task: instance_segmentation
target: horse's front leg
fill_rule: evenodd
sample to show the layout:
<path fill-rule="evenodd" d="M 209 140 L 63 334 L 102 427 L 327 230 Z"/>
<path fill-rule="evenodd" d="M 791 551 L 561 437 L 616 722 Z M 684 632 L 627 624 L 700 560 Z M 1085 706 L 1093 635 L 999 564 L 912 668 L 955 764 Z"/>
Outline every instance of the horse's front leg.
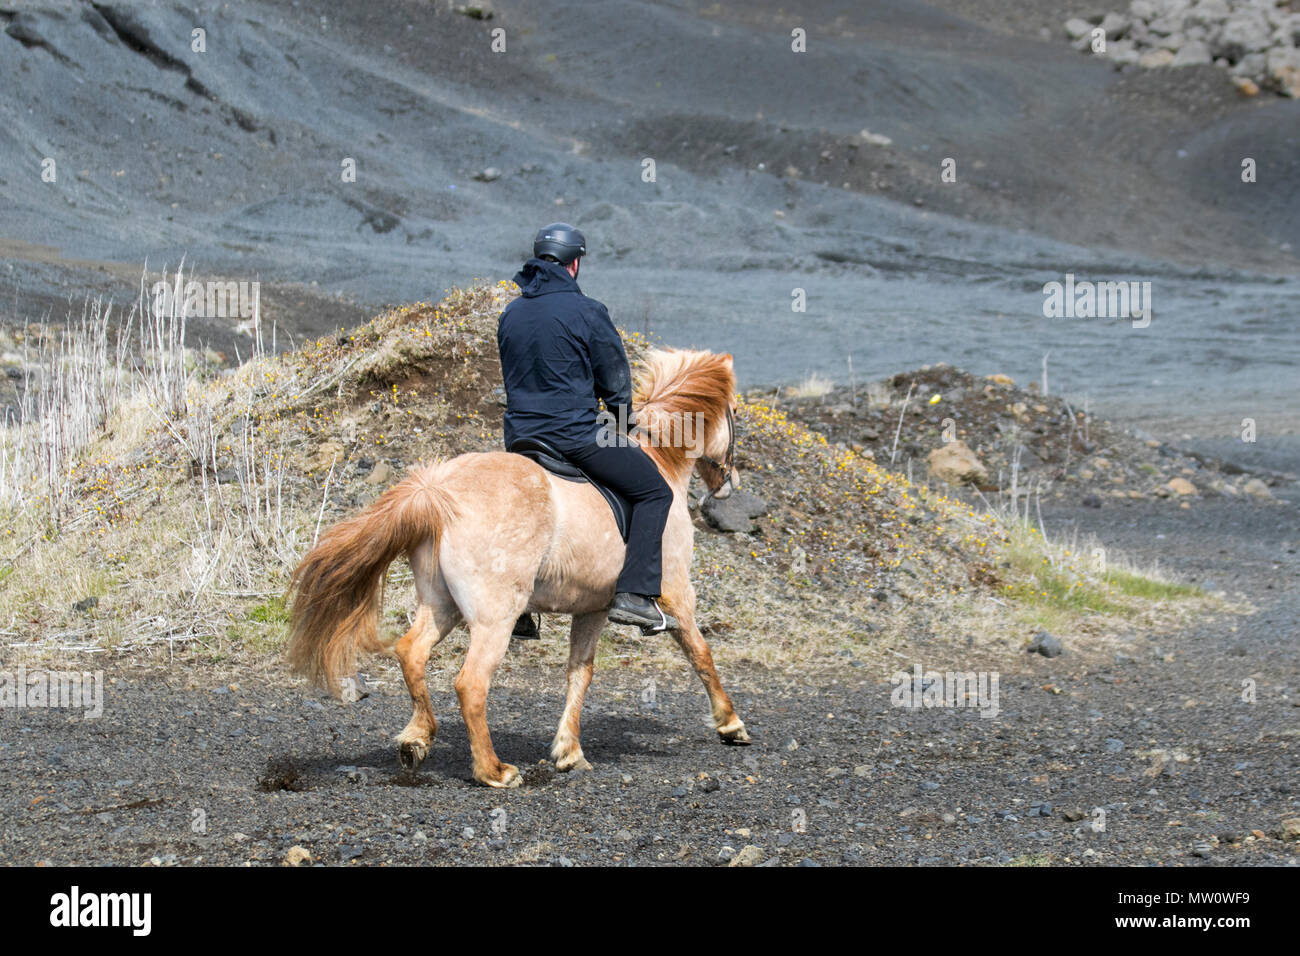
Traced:
<path fill-rule="evenodd" d="M 564 772 L 574 769 L 588 770 L 592 767 L 585 758 L 580 742 L 580 715 L 585 695 L 593 674 L 594 662 L 599 636 L 606 619 L 605 611 L 573 616 L 570 637 L 570 652 L 567 668 L 567 685 L 566 704 L 553 742 L 551 754 L 558 770 Z"/>
<path fill-rule="evenodd" d="M 694 591 L 688 584 L 687 594 L 679 601 L 668 600 L 669 605 L 678 622 L 678 627 L 671 632 L 704 685 L 710 701 L 712 716 L 717 733 L 724 744 L 748 745 L 751 741 L 743 722 L 737 715 L 731 700 L 723 688 L 716 671 L 710 649 L 696 626 L 694 616 Z"/>

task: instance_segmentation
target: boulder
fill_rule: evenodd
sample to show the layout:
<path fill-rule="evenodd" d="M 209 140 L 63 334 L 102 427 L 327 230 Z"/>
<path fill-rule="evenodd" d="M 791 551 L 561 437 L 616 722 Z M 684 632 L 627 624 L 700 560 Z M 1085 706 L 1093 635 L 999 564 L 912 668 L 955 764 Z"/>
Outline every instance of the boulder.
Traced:
<path fill-rule="evenodd" d="M 1294 98 L 1300 98 L 1300 50 L 1288 47 L 1279 47 L 1268 52 L 1266 63 L 1266 68 L 1270 84 L 1285 95 Z"/>
<path fill-rule="evenodd" d="M 988 480 L 987 470 L 974 453 L 964 442 L 957 440 L 948 443 L 932 451 L 927 457 L 929 472 L 932 477 L 952 485 L 957 485 L 965 483 L 982 484 Z"/>
<path fill-rule="evenodd" d="M 746 533 L 751 532 L 756 529 L 751 519 L 767 512 L 767 505 L 765 500 L 738 488 L 725 498 L 709 497 L 703 503 L 701 512 L 708 524 L 717 530 L 728 533 Z"/>
<path fill-rule="evenodd" d="M 763 859 L 763 853 L 760 847 L 751 844 L 742 847 L 728 863 L 728 867 L 752 867 L 760 864 Z"/>
<path fill-rule="evenodd" d="M 314 463 L 316 468 L 322 471 L 328 471 L 332 466 L 342 462 L 344 455 L 344 449 L 342 444 L 336 441 L 326 441 L 317 446 Z"/>
<path fill-rule="evenodd" d="M 1271 499 L 1273 496 L 1267 484 L 1258 478 L 1253 478 L 1245 483 L 1242 490 L 1247 494 L 1253 497 L 1261 499 Z"/>
<path fill-rule="evenodd" d="M 1165 486 L 1169 491 L 1181 496 L 1195 495 L 1198 493 L 1196 488 L 1191 482 L 1184 478 L 1180 477 L 1174 477 Z"/>
<path fill-rule="evenodd" d="M 1221 56 L 1234 63 L 1251 53 L 1261 53 L 1269 48 L 1271 30 L 1267 17 L 1257 10 L 1245 9 L 1232 14 L 1225 22 L 1212 47 L 1215 57 Z"/>
<path fill-rule="evenodd" d="M 1213 62 L 1209 48 L 1205 43 L 1198 40 L 1188 40 L 1176 53 L 1169 65 L 1176 68 L 1180 67 L 1209 64 Z"/>
<path fill-rule="evenodd" d="M 1152 50 L 1142 54 L 1139 60 L 1139 64 L 1144 68 L 1156 68 L 1168 66 L 1173 60 L 1175 55 L 1171 50 L 1161 48 Z"/>
<path fill-rule="evenodd" d="M 1039 631 L 1034 634 L 1030 643 L 1026 648 L 1027 653 L 1037 653 L 1045 657 L 1052 658 L 1060 656 L 1064 650 L 1063 645 L 1059 639 L 1046 631 Z"/>
<path fill-rule="evenodd" d="M 1231 11 L 1226 0 L 1201 0 L 1189 10 L 1185 18 L 1185 24 L 1188 28 L 1197 27 L 1210 31 L 1217 30 L 1222 23 L 1231 15 Z"/>
<path fill-rule="evenodd" d="M 1103 18 L 1100 24 L 1105 33 L 1106 38 L 1111 41 L 1120 39 L 1128 30 L 1130 23 L 1129 18 L 1119 13 L 1109 12 Z"/>
<path fill-rule="evenodd" d="M 287 851 L 283 865 L 291 867 L 298 867 L 306 864 L 310 864 L 313 860 L 312 854 L 305 848 L 299 845 L 294 845 Z"/>
<path fill-rule="evenodd" d="M 1065 22 L 1065 29 L 1067 34 L 1071 40 L 1078 40 L 1091 35 L 1092 25 L 1085 20 L 1078 18 L 1073 18 Z"/>

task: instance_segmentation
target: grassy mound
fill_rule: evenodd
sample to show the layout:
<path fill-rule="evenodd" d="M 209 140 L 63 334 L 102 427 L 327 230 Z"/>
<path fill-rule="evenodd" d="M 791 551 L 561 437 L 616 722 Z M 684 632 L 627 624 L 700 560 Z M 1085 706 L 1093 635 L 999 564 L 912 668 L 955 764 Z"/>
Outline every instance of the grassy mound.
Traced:
<path fill-rule="evenodd" d="M 0 550 L 0 634 L 8 645 L 52 655 L 100 651 L 276 665 L 287 618 L 283 597 L 290 570 L 329 523 L 355 512 L 421 460 L 499 448 L 504 400 L 495 345 L 496 316 L 516 291 L 502 282 L 452 291 L 438 304 L 420 303 L 390 310 L 361 326 L 281 355 L 259 354 L 235 370 L 224 370 L 158 332 L 162 316 L 140 324 L 139 360 L 123 361 L 132 343 L 104 343 L 108 325 L 92 323 L 59 338 L 59 349 L 43 360 L 51 373 L 28 388 L 53 399 L 4 434 L 0 504 L 5 529 Z M 756 399 L 740 406 L 738 456 L 744 489 L 763 497 L 769 507 L 752 534 L 718 534 L 696 513 L 696 570 L 701 626 L 720 656 L 780 663 L 904 646 L 918 627 L 1004 640 L 1022 632 L 1047 590 L 1038 560 L 1068 583 L 1088 576 L 1004 521 L 923 487 L 820 435 Z M 401 563 L 391 571 L 384 625 L 389 633 L 402 630 L 413 605 L 408 569 Z M 1131 611 L 1127 599 L 1077 603 L 1078 588 L 1062 584 L 1052 614 L 1105 615 Z M 610 628 L 605 652 L 629 661 L 657 657 L 664 649 Z M 549 641 L 516 650 L 522 655 L 563 655 L 558 628 L 548 627 Z M 650 343 L 630 333 L 625 338 L 634 368 Z M 1136 585 L 1089 580 L 1088 588 L 1109 596 Z M 53 441 L 75 417 L 81 442 Z M 1006 614 L 1009 601 L 1031 610 L 1028 619 Z M 57 400 L 79 392 L 93 395 L 92 403 Z M 85 362 L 85 355 L 113 355 L 118 361 Z"/>

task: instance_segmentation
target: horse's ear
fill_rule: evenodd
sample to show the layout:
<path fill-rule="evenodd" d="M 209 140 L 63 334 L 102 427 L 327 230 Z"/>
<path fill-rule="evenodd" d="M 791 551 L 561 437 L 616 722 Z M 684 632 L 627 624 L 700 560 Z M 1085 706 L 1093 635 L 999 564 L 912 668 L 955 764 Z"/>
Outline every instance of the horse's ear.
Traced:
<path fill-rule="evenodd" d="M 733 357 L 732 353 L 726 353 L 722 356 L 724 361 L 729 367 L 734 365 Z"/>

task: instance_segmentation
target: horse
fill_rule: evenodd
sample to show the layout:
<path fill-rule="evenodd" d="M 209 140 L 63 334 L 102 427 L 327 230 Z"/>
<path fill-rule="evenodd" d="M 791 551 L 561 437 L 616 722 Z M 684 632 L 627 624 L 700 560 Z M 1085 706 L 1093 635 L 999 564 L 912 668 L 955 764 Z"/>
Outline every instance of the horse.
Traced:
<path fill-rule="evenodd" d="M 467 624 L 470 644 L 454 685 L 469 738 L 475 780 L 490 787 L 507 788 L 521 784 L 519 768 L 497 758 L 486 721 L 486 699 L 493 674 L 507 653 L 516 619 L 527 610 L 571 615 L 566 702 L 550 752 L 557 770 L 591 769 L 580 744 L 580 712 L 593 672 L 595 652 L 624 558 L 624 545 L 611 507 L 593 485 L 560 479 L 523 455 L 486 451 L 420 465 L 360 513 L 331 527 L 294 570 L 288 656 L 292 669 L 338 695 L 340 677 L 355 673 L 357 653 L 391 650 L 376 634 L 386 568 L 400 555 L 408 557 L 419 604 L 410 629 L 392 645 L 412 701 L 413 715 L 396 739 L 401 766 L 414 772 L 427 755 L 438 728 L 426 686 L 426 666 L 433 648 L 461 623 Z M 689 350 L 652 350 L 638 376 L 633 396 L 636 425 L 628 439 L 643 447 L 672 489 L 673 498 L 662 541 L 662 607 L 677 620 L 670 632 L 705 687 L 717 736 L 724 744 L 747 745 L 751 741 L 717 675 L 712 655 L 695 622 L 695 591 L 689 576 L 695 532 L 686 503 L 691 474 L 698 473 L 710 495 L 725 499 L 741 482 L 735 463 L 735 375 L 732 355 Z M 690 444 L 669 438 L 686 434 L 683 422 L 699 422 L 703 435 Z"/>

